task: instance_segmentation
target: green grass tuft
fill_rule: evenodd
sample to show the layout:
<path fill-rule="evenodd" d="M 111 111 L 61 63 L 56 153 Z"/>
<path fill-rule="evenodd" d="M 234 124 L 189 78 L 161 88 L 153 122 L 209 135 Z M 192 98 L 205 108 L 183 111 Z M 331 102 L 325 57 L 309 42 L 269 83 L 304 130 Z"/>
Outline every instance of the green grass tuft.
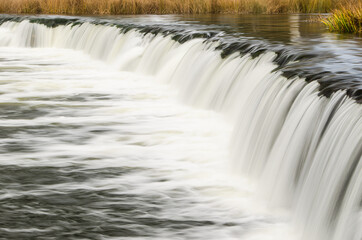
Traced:
<path fill-rule="evenodd" d="M 344 33 L 361 33 L 362 31 L 362 7 L 358 6 L 350 6 L 348 7 L 343 7 L 339 9 L 332 11 L 332 15 L 326 18 L 322 18 L 321 21 L 327 26 L 330 31 Z"/>

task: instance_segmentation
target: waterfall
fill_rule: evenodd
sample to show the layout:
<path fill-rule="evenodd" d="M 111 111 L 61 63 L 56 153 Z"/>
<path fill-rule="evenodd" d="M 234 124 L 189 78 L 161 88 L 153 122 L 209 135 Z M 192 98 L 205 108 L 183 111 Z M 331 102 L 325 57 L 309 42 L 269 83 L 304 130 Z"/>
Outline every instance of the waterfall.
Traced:
<path fill-rule="evenodd" d="M 251 53 L 241 54 L 237 52 L 223 57 L 219 42 L 196 38 L 183 43 L 173 40 L 173 34 L 163 34 L 143 33 L 138 29 L 123 30 L 115 26 L 96 25 L 91 23 L 60 25 L 52 28 L 25 20 L 20 22 L 6 21 L 0 27 L 0 46 L 9 47 L 64 48 L 84 52 L 97 59 L 104 61 L 121 71 L 129 71 L 153 77 L 154 80 L 171 86 L 178 90 L 180 98 L 186 103 L 195 107 L 209 109 L 222 113 L 234 129 L 231 142 L 232 161 L 229 163 L 235 174 L 250 177 L 256 184 L 260 195 L 270 203 L 271 207 L 290 209 L 298 238 L 306 240 L 358 240 L 362 239 L 362 107 L 343 90 L 335 91 L 328 97 L 320 93 L 320 84 L 316 81 L 310 81 L 297 77 L 285 78 L 275 62 L 277 55 L 274 51 L 266 51 L 255 57 Z"/>

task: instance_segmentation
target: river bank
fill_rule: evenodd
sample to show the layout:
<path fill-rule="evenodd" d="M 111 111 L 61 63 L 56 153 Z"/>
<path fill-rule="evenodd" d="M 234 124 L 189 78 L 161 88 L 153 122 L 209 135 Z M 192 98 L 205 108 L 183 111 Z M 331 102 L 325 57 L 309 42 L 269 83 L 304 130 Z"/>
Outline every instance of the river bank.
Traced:
<path fill-rule="evenodd" d="M 326 25 L 330 31 L 354 33 L 362 32 L 362 0 L 323 0 L 319 1 L 315 0 L 184 0 L 180 1 L 164 0 L 18 0 L 14 1 L 0 0 L 0 13 L 15 14 L 53 14 L 76 15 L 103 15 L 148 14 L 208 14 L 212 13 L 225 14 L 273 14 L 296 13 L 332 13 L 331 17 L 319 19 Z"/>
<path fill-rule="evenodd" d="M 0 0 L 0 13 L 29 14 L 56 14 L 79 15 L 110 15 L 133 14 L 197 14 L 218 13 L 241 14 L 249 13 L 268 14 L 293 13 L 323 13 L 330 12 L 335 9 L 348 5 L 357 7 L 361 5 L 361 0 L 319 0 L 226 0 L 182 0 L 178 1 L 168 0 L 18 0 L 14 1 Z"/>

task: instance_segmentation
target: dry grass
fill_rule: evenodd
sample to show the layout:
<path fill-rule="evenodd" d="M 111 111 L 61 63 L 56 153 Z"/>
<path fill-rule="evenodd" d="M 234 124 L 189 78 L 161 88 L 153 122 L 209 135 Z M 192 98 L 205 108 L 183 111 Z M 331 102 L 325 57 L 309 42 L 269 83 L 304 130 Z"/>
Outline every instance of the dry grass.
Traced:
<path fill-rule="evenodd" d="M 343 2 L 347 2 L 352 0 L 0 0 L 0 13 L 56 14 L 81 15 L 101 15 L 110 14 L 114 15 L 123 14 L 189 14 L 212 13 L 279 13 L 300 12 L 304 13 L 317 12 L 328 12 L 337 7 Z M 356 0 L 359 2 L 362 0 Z"/>

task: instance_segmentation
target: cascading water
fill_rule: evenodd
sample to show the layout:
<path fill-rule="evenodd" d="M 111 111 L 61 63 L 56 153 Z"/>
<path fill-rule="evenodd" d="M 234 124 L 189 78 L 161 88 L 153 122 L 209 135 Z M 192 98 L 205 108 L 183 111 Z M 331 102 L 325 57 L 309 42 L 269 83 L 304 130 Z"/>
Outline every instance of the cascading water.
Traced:
<path fill-rule="evenodd" d="M 357 101 L 358 96 L 347 95 L 347 90 L 336 90 L 327 95 L 320 94 L 321 84 L 317 81 L 309 81 L 297 76 L 285 77 L 275 60 L 279 57 L 272 51 L 265 51 L 255 56 L 251 53 L 242 54 L 235 52 L 224 56 L 219 41 L 206 41 L 202 38 L 190 39 L 186 41 L 175 41 L 175 33 L 146 33 L 136 28 L 127 30 L 114 26 L 97 25 L 90 23 L 60 25 L 52 28 L 25 20 L 20 22 L 8 21 L 3 23 L 0 28 L 0 46 L 17 48 L 22 47 L 69 49 L 81 51 L 107 63 L 117 70 L 131 72 L 151 77 L 156 81 L 172 86 L 185 103 L 198 108 L 213 110 L 224 115 L 227 122 L 233 126 L 231 141 L 231 149 L 232 161 L 228 163 L 235 174 L 248 177 L 254 184 L 261 199 L 266 199 L 270 207 L 290 210 L 296 231 L 299 239 L 327 240 L 362 240 L 362 107 Z"/>

